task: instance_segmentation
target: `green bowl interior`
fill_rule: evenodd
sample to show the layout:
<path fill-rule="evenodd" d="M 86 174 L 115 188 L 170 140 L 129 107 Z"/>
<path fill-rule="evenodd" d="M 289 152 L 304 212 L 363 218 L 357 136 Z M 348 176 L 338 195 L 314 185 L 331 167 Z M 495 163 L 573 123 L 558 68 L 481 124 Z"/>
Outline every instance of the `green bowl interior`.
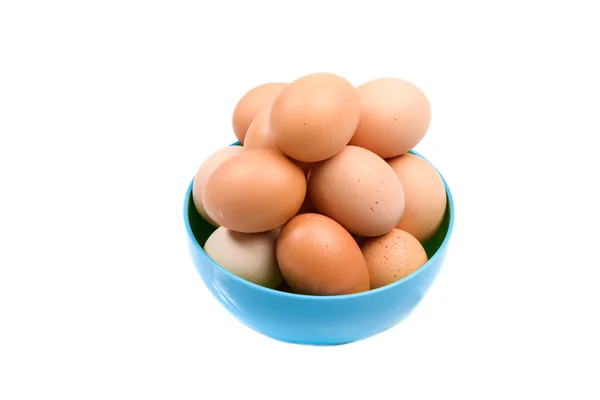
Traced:
<path fill-rule="evenodd" d="M 208 238 L 217 228 L 206 222 L 198 212 L 194 204 L 191 190 L 188 201 L 188 211 L 190 226 L 194 236 L 199 245 L 203 248 L 205 243 Z M 448 198 L 445 216 L 440 228 L 430 240 L 423 244 L 429 259 L 433 256 L 440 247 L 446 236 L 449 227 L 450 215 L 450 202 Z"/>

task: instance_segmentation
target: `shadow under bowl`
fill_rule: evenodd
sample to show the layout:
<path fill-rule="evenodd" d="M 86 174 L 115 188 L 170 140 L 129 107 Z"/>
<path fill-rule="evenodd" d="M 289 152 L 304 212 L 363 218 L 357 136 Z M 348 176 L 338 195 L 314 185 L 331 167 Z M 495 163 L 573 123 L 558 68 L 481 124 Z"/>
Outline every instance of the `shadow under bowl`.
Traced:
<path fill-rule="evenodd" d="M 319 345 L 334 345 L 352 342 L 372 336 L 395 326 L 408 316 L 422 299 L 436 278 L 445 259 L 454 223 L 454 203 L 449 187 L 442 176 L 447 195 L 447 206 L 444 220 L 435 235 L 427 242 L 423 244 L 429 259 L 422 267 L 400 280 L 384 287 L 357 294 L 333 296 L 313 296 L 296 294 L 265 288 L 238 277 L 214 262 L 203 249 L 204 243 L 216 228 L 201 218 L 194 205 L 192 195 L 193 179 L 187 190 L 184 202 L 184 220 L 188 236 L 189 250 L 195 266 L 204 284 L 216 299 L 235 317 L 243 324 L 273 339 L 293 343 Z M 418 153 L 411 151 L 415 155 L 424 158 Z"/>

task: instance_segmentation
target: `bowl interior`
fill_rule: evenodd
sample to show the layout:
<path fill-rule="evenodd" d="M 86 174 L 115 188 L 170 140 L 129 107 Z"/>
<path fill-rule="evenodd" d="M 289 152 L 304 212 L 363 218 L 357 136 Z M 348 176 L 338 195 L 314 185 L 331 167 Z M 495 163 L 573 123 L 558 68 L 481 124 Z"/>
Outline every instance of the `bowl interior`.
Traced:
<path fill-rule="evenodd" d="M 195 239 L 202 249 L 205 243 L 208 238 L 217 228 L 205 221 L 194 206 L 192 193 L 190 191 L 188 201 L 188 213 L 190 226 Z M 448 231 L 450 219 L 450 203 L 448 198 L 445 216 L 441 226 L 432 238 L 423 244 L 429 259 L 433 256 L 440 247 L 444 240 Z"/>
<path fill-rule="evenodd" d="M 191 230 L 195 239 L 201 248 L 203 249 L 205 243 L 208 238 L 217 228 L 205 221 L 196 209 L 193 200 L 192 190 L 188 190 L 188 197 L 186 200 L 187 204 L 187 213 Z M 431 239 L 423 244 L 429 259 L 431 259 L 441 246 L 449 232 L 452 213 L 452 200 L 449 194 L 449 190 L 444 180 L 446 186 L 447 198 L 447 202 L 446 211 L 443 222 L 438 230 Z M 210 257 L 205 253 L 203 254 L 207 257 Z"/>

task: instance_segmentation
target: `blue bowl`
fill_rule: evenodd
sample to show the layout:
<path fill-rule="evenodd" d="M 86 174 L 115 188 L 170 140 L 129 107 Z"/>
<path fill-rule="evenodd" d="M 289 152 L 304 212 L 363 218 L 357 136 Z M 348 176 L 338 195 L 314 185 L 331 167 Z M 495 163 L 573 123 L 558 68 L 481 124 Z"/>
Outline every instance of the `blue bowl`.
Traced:
<path fill-rule="evenodd" d="M 206 240 L 216 228 L 206 222 L 197 212 L 192 199 L 192 182 L 189 186 L 184 200 L 184 218 L 188 236 L 189 250 L 196 268 L 205 285 L 215 298 L 234 316 L 245 325 L 269 337 L 282 341 L 301 344 L 324 345 L 343 344 L 367 338 L 395 326 L 408 316 L 421 300 L 436 278 L 445 258 L 454 222 L 454 206 L 450 189 L 444 179 L 448 202 L 444 220 L 436 234 L 424 246 L 430 260 L 415 272 L 392 284 L 373 290 L 357 294 L 333 296 L 314 296 L 293 294 L 265 288 L 237 277 L 213 261 L 203 249 Z M 413 151 L 415 155 L 423 157 Z"/>

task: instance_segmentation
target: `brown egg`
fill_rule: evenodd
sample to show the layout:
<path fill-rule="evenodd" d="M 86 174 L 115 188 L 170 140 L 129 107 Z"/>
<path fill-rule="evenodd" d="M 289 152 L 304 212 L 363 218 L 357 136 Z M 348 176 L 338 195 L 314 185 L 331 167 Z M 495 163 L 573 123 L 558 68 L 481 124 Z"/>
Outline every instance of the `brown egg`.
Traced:
<path fill-rule="evenodd" d="M 441 224 L 445 214 L 447 199 L 446 191 L 442 180 L 435 168 L 427 161 L 413 154 L 408 153 L 388 160 L 389 165 L 393 168 L 403 185 L 405 197 L 405 204 L 404 215 L 396 227 L 410 233 L 423 243 L 432 237 Z"/>
<path fill-rule="evenodd" d="M 273 103 L 270 115 L 270 126 L 275 138 L 278 148 L 285 154 L 298 161 L 313 162 L 324 160 L 341 151 L 351 138 L 357 126 L 360 115 L 360 101 L 355 88 L 345 79 L 337 75 L 326 73 L 318 73 L 302 77 L 289 84 L 282 90 Z"/>
<path fill-rule="evenodd" d="M 370 280 L 370 288 L 375 289 L 390 284 L 407 276 L 425 264 L 428 259 L 425 250 L 419 241 L 414 237 L 408 233 L 399 229 L 395 229 L 390 232 L 380 237 L 367 238 L 360 243 L 360 247 L 368 267 Z"/>
<path fill-rule="evenodd" d="M 244 144 L 245 136 L 251 123 L 260 111 L 272 102 L 280 92 L 286 85 L 285 83 L 275 82 L 273 83 L 266 83 L 253 88 L 242 97 L 235 106 L 232 118 L 232 124 L 235 135 L 240 142 Z"/>
<path fill-rule="evenodd" d="M 365 83 L 357 88 L 362 103 L 360 122 L 349 144 L 366 148 L 374 152 L 384 159 L 401 155 L 412 149 L 420 142 L 427 132 L 431 118 L 431 110 L 429 101 L 423 92 L 415 85 L 402 79 L 392 78 L 382 78 Z"/>
<path fill-rule="evenodd" d="M 246 233 L 265 232 L 281 226 L 298 212 L 305 198 L 306 192 L 306 179 L 300 167 L 278 151 L 270 149 L 254 149 L 245 151 L 220 165 L 207 180 L 202 197 L 204 206 L 209 216 L 220 225 L 231 230 Z"/>
<path fill-rule="evenodd" d="M 276 246 L 276 254 L 280 269 L 285 279 L 295 293 L 314 295 L 338 295 L 356 293 L 369 290 L 369 278 L 367 266 L 358 245 L 350 234 L 339 224 L 326 216 L 310 213 L 296 216 L 284 226 L 278 238 Z"/>
<path fill-rule="evenodd" d="M 262 109 L 253 120 L 248 129 L 244 141 L 244 147 L 247 149 L 253 149 L 264 148 L 277 150 L 277 145 L 274 137 L 269 128 L 269 120 L 270 106 L 269 106 Z"/>
<path fill-rule="evenodd" d="M 197 171 L 193 184 L 192 197 L 197 210 L 204 219 L 212 225 L 217 226 L 219 225 L 210 218 L 205 210 L 202 200 L 202 196 L 205 184 L 208 178 L 217 167 L 225 161 L 241 153 L 244 149 L 244 147 L 238 146 L 229 146 L 218 150 L 205 159 Z"/>
<path fill-rule="evenodd" d="M 404 194 L 402 185 L 394 171 L 385 161 L 371 151 L 355 146 L 346 146 L 343 150 L 333 157 L 317 164 L 311 168 L 308 180 L 308 195 L 313 204 L 321 213 L 334 219 L 352 233 L 361 236 L 379 236 L 392 230 L 398 223 L 403 215 L 404 207 Z"/>

